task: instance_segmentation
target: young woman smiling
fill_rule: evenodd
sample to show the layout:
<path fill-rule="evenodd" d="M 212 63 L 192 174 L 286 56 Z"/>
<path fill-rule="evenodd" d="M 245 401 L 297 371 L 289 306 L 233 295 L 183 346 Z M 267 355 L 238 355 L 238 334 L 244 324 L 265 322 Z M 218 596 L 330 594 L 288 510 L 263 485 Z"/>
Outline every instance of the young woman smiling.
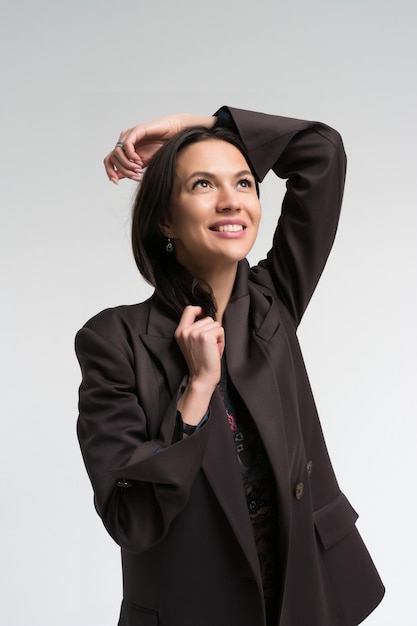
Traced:
<path fill-rule="evenodd" d="M 105 159 L 106 172 L 113 183 L 127 177 L 141 182 L 133 208 L 132 241 L 135 260 L 142 276 L 156 288 L 153 297 L 140 304 L 109 309 L 92 318 L 77 334 L 76 347 L 83 375 L 80 391 L 79 441 L 94 490 L 96 508 L 110 534 L 122 549 L 124 593 L 119 626 L 354 626 L 363 620 L 381 600 L 384 588 L 355 526 L 357 515 L 339 488 L 330 463 L 295 332 L 324 267 L 336 233 L 345 177 L 345 156 L 340 136 L 326 125 L 224 107 L 213 117 L 178 115 L 147 122 L 122 133 L 114 149 Z M 257 266 L 250 268 L 245 258 L 256 240 L 261 214 L 258 184 L 271 169 L 288 183 L 271 249 Z"/>

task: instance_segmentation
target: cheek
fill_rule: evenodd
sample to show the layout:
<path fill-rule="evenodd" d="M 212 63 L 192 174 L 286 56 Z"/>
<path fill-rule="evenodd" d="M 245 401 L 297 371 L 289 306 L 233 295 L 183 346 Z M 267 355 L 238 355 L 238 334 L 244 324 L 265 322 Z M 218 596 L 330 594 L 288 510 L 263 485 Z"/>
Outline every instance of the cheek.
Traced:
<path fill-rule="evenodd" d="M 260 204 L 258 204 L 255 209 L 254 208 L 253 215 L 254 223 L 258 226 L 259 226 L 262 216 L 262 208 Z"/>
<path fill-rule="evenodd" d="M 181 236 L 181 234 L 191 234 L 201 227 L 203 221 L 200 214 L 198 207 L 183 207 L 173 216 L 172 223 L 172 227 L 173 233 L 177 236 Z"/>

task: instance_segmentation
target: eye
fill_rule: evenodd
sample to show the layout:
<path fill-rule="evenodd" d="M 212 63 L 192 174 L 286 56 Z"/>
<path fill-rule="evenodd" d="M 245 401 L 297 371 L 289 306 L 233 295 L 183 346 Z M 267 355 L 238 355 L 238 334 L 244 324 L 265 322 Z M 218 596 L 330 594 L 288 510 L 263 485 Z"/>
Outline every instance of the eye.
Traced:
<path fill-rule="evenodd" d="M 243 178 L 238 181 L 238 186 L 242 187 L 243 188 L 250 188 L 253 186 L 253 182 L 251 179 L 247 178 Z"/>
<path fill-rule="evenodd" d="M 207 189 L 210 185 L 210 184 L 208 180 L 203 178 L 200 178 L 193 182 L 192 187 L 193 190 L 197 188 Z"/>

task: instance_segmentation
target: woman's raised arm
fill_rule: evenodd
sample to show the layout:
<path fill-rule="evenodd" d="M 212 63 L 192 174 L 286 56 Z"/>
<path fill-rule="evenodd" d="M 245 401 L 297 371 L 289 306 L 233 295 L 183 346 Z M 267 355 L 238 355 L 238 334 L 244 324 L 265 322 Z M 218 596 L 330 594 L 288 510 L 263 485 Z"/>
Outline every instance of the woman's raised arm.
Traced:
<path fill-rule="evenodd" d="M 201 126 L 208 128 L 213 127 L 217 117 L 188 114 L 177 114 L 160 118 L 143 123 L 121 132 L 118 140 L 113 150 L 105 157 L 104 162 L 105 169 L 110 181 L 116 184 L 123 178 L 129 178 L 136 181 L 140 180 L 143 170 L 147 165 L 152 157 L 165 142 L 177 133 L 190 127 Z"/>

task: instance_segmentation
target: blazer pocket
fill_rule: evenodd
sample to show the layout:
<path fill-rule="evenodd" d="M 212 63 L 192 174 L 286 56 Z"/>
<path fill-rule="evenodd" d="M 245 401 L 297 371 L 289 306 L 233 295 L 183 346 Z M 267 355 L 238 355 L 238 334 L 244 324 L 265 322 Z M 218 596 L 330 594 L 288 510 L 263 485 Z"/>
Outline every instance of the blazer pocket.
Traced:
<path fill-rule="evenodd" d="M 353 529 L 358 518 L 358 515 L 342 492 L 340 492 L 336 498 L 323 507 L 314 512 L 314 522 L 317 533 L 324 548 L 326 550 L 346 536 Z"/>
<path fill-rule="evenodd" d="M 146 609 L 123 598 L 118 626 L 158 626 L 159 623 L 158 614 L 150 610 Z"/>

